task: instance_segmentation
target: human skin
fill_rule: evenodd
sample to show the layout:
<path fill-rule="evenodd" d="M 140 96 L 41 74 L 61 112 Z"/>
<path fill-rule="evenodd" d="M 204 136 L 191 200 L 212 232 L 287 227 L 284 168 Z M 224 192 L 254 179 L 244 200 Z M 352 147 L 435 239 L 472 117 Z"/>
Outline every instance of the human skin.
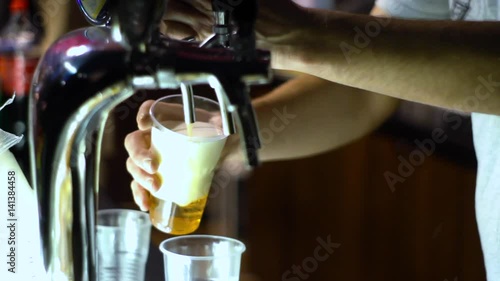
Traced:
<path fill-rule="evenodd" d="M 385 103 L 384 110 L 374 112 L 370 117 L 387 117 L 396 104 L 390 97 L 428 104 L 452 109 L 496 114 L 500 112 L 500 95 L 499 90 L 500 70 L 497 66 L 500 55 L 500 24 L 492 22 L 471 22 L 406 20 L 393 18 L 376 7 L 370 16 L 303 8 L 288 0 L 263 1 L 259 0 L 260 11 L 256 26 L 257 43 L 259 47 L 272 50 L 272 68 L 294 71 L 308 75 L 300 78 L 318 86 L 318 93 L 322 91 L 362 92 L 364 96 L 374 100 L 384 97 L 380 102 Z M 304 128 L 312 129 L 304 124 L 320 123 L 338 101 L 338 97 L 313 95 L 308 91 L 296 92 L 285 84 L 282 88 L 253 102 L 259 119 L 269 115 L 270 109 L 284 101 L 293 102 L 305 97 L 315 97 L 315 104 L 311 103 L 306 106 L 303 102 L 297 102 L 301 115 L 308 121 L 303 123 L 298 122 L 260 152 L 262 158 L 267 160 L 291 158 L 309 155 L 332 149 L 369 132 L 375 126 L 353 126 L 351 131 L 344 132 L 346 138 L 338 142 L 330 134 L 333 130 L 329 127 L 316 126 L 313 133 L 306 135 L 314 139 L 333 140 L 315 146 L 301 145 L 308 142 L 293 142 Z M 180 38 L 187 36 L 195 36 L 199 39 L 205 38 L 211 31 L 210 1 L 205 0 L 187 1 L 171 1 L 164 17 L 162 29 L 169 36 Z M 128 168 L 133 177 L 132 189 L 137 198 L 146 198 L 148 188 L 153 189 L 159 185 L 153 174 L 156 164 L 150 153 L 143 148 L 126 145 L 131 157 Z M 371 103 L 364 103 L 355 99 L 353 108 L 341 118 L 335 118 L 340 123 L 347 122 L 354 113 L 371 107 Z M 470 97 L 483 98 L 482 102 L 474 103 L 474 108 L 467 108 Z M 150 178 L 150 186 L 141 186 L 135 179 Z M 152 167 L 149 173 L 143 173 L 148 169 L 141 166 L 147 157 Z M 229 145 L 228 150 L 237 154 L 236 146 Z M 368 39 L 362 44 L 360 32 Z M 359 124 L 365 124 L 367 119 L 359 118 Z M 142 154 L 134 152 L 134 149 L 143 150 Z M 259 120 L 262 125 L 271 120 Z M 291 145 L 284 146 L 280 138 Z M 146 199 L 137 201 L 145 203 Z"/>
<path fill-rule="evenodd" d="M 256 114 L 261 132 L 273 130 L 272 139 L 265 139 L 263 147 L 259 152 L 259 158 L 262 162 L 306 157 L 322 153 L 342 146 L 370 133 L 382 123 L 397 107 L 398 101 L 389 97 L 350 87 L 306 74 L 299 74 L 293 79 L 265 95 L 251 100 Z M 137 116 L 138 130 L 129 134 L 125 140 L 125 146 L 130 156 L 127 162 L 127 169 L 133 178 L 131 186 L 136 203 L 143 210 L 149 209 L 149 192 L 157 189 L 161 185 L 159 179 L 155 174 L 158 163 L 150 149 L 150 132 L 151 122 L 147 113 L 153 101 L 146 101 L 140 108 Z M 188 15 L 200 15 L 199 11 L 188 10 L 189 6 L 178 7 L 182 2 L 170 7 L 170 11 L 177 10 L 173 15 L 167 14 L 163 32 L 173 37 L 180 38 L 196 35 L 200 41 L 210 34 L 209 30 L 203 31 L 204 20 L 210 24 L 209 13 L 203 21 L 201 18 L 192 18 Z M 229 138 L 222 157 L 225 163 L 232 161 L 243 161 L 238 136 L 234 135 Z M 280 123 L 279 116 L 288 115 L 290 119 Z M 200 32 L 194 34 L 195 29 Z"/>
<path fill-rule="evenodd" d="M 373 15 L 362 15 L 332 11 L 302 8 L 288 0 L 259 0 L 260 13 L 256 25 L 256 32 L 259 46 L 272 51 L 272 66 L 276 69 L 292 70 L 322 78 L 329 81 L 401 99 L 459 110 L 496 114 L 500 114 L 500 70 L 497 66 L 500 58 L 500 22 L 471 22 L 444 20 L 413 20 L 377 17 L 388 15 L 379 9 L 375 9 Z M 187 1 L 171 1 L 164 18 L 163 30 L 173 36 L 196 35 L 199 39 L 210 33 L 210 0 Z M 494 88 L 493 92 L 488 96 L 488 100 L 470 108 L 462 106 L 470 96 L 486 96 L 486 92 Z M 489 85 L 481 85 L 481 77 L 489 81 Z M 362 39 L 360 33 L 364 33 L 366 44 Z"/>

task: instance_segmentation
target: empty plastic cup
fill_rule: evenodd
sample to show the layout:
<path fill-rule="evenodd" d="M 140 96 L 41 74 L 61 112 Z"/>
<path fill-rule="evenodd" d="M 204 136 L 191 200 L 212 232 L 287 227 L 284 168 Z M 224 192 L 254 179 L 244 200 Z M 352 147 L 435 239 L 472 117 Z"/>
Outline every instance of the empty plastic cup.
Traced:
<path fill-rule="evenodd" d="M 144 281 L 146 264 L 150 246 L 151 223 L 148 214 L 134 210 L 118 209 L 98 210 L 97 221 L 97 248 L 98 256 L 97 260 L 98 276 L 98 281 Z"/>
<path fill-rule="evenodd" d="M 244 244 L 237 240 L 230 238 L 218 236 L 202 235 L 188 235 L 167 239 L 160 244 L 160 249 L 163 254 L 164 259 L 165 281 L 238 281 L 240 274 L 241 257 L 246 248 Z"/>

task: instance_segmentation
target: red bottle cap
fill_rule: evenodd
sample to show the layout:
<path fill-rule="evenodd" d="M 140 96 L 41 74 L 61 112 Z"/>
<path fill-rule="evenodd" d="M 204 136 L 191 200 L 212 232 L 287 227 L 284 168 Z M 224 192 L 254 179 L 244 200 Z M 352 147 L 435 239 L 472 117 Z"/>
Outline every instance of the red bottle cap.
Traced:
<path fill-rule="evenodd" d="M 27 11 L 29 7 L 29 5 L 28 0 L 11 0 L 10 9 L 11 12 Z"/>

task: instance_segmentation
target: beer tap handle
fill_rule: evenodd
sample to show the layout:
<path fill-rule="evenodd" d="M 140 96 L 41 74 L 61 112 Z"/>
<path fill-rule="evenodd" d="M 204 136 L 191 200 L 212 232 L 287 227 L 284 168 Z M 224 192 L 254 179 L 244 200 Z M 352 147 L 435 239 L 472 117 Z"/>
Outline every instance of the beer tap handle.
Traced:
<path fill-rule="evenodd" d="M 235 6 L 232 12 L 232 19 L 237 27 L 236 34 L 231 37 L 231 46 L 234 50 L 239 61 L 244 60 L 252 60 L 256 59 L 255 25 L 258 13 L 258 7 L 257 0 L 241 0 L 239 4 Z"/>
<path fill-rule="evenodd" d="M 129 0 L 125 1 L 115 0 L 110 0 L 110 6 L 113 13 L 113 20 L 112 25 L 117 24 L 119 27 L 118 41 L 122 41 L 130 48 L 134 50 L 146 51 L 146 45 L 151 41 L 154 31 L 157 31 L 162 17 L 166 7 L 167 0 L 151 0 L 147 1 L 141 0 Z M 117 17 L 117 22 L 114 21 Z"/>
<path fill-rule="evenodd" d="M 241 0 L 239 4 L 233 6 L 231 17 L 232 15 L 232 19 L 238 27 L 237 33 L 243 36 L 249 36 L 253 34 L 256 21 L 258 13 L 258 5 L 257 0 Z"/>
<path fill-rule="evenodd" d="M 217 77 L 226 93 L 229 104 L 229 111 L 235 114 L 242 146 L 245 150 L 246 153 L 247 167 L 255 167 L 259 165 L 258 151 L 261 147 L 261 144 L 257 120 L 251 102 L 248 85 L 241 81 L 241 77 Z"/>

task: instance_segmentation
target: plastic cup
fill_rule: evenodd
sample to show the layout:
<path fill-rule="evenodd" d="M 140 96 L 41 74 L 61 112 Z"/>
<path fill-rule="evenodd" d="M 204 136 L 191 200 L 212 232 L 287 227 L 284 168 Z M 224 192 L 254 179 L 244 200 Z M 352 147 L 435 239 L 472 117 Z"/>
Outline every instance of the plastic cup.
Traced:
<path fill-rule="evenodd" d="M 147 213 L 131 210 L 121 209 L 98 210 L 97 219 L 97 248 L 98 256 L 97 260 L 98 274 L 98 281 L 144 281 L 146 264 L 150 246 L 151 223 Z"/>
<path fill-rule="evenodd" d="M 188 236 L 175 237 L 163 241 L 159 246 L 164 258 L 165 281 L 238 281 L 240 275 L 241 257 L 246 248 L 242 242 L 231 238 L 207 235 L 190 235 Z"/>
<path fill-rule="evenodd" d="M 150 115 L 153 122 L 151 133 L 151 147 L 159 162 L 157 175 L 162 183 L 159 191 L 151 193 L 150 202 L 150 218 L 154 226 L 163 232 L 175 235 L 180 235 L 192 233 L 199 227 L 208 197 L 214 174 L 227 138 L 224 134 L 220 124 L 211 120 L 220 115 L 220 108 L 218 103 L 209 99 L 197 96 L 193 96 L 196 122 L 192 124 L 186 124 L 184 117 L 184 107 L 181 95 L 172 95 L 157 100 L 150 109 Z"/>

